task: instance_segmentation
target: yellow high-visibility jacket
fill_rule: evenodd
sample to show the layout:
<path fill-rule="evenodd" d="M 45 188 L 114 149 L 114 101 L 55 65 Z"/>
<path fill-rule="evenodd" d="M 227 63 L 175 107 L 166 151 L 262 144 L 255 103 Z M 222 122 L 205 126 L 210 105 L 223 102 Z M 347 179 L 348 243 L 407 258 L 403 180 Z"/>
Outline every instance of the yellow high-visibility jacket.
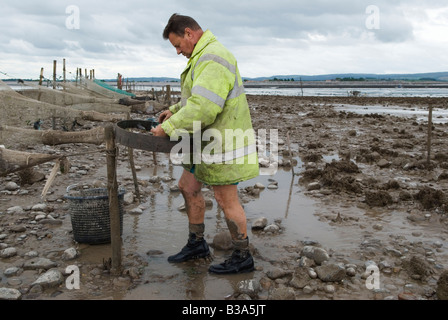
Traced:
<path fill-rule="evenodd" d="M 196 45 L 185 69 L 181 75 L 181 100 L 176 104 L 171 106 L 170 111 L 174 113 L 169 119 L 162 123 L 162 128 L 170 137 L 179 137 L 181 132 L 188 132 L 198 147 L 196 151 L 191 153 L 190 163 L 183 163 L 184 169 L 189 169 L 195 164 L 195 175 L 196 179 L 209 185 L 227 185 L 255 178 L 259 173 L 259 168 L 256 142 L 249 108 L 235 57 L 218 41 L 211 31 L 206 30 Z"/>

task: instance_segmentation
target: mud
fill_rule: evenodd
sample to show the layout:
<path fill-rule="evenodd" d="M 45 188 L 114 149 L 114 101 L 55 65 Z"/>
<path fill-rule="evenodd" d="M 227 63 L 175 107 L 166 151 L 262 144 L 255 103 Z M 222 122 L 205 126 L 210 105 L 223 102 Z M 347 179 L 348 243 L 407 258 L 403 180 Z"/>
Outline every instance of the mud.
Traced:
<path fill-rule="evenodd" d="M 371 299 L 411 299 L 438 300 L 437 292 L 447 292 L 438 283 L 446 283 L 446 277 L 438 280 L 447 267 L 447 210 L 448 170 L 447 125 L 440 117 L 432 126 L 430 157 L 428 162 L 428 122 L 411 115 L 401 116 L 347 111 L 343 107 L 378 105 L 406 110 L 432 107 L 447 110 L 446 98 L 405 98 L 248 96 L 255 129 L 277 129 L 281 140 L 279 168 L 275 174 L 263 175 L 239 185 L 240 196 L 248 218 L 248 233 L 256 265 L 256 272 L 241 275 L 217 276 L 207 273 L 210 259 L 173 265 L 167 262 L 167 257 L 181 249 L 187 238 L 187 221 L 182 198 L 175 186 L 182 169 L 171 164 L 167 155 L 134 150 L 133 156 L 137 170 L 140 201 L 136 197 L 127 148 L 120 146 L 117 180 L 134 198 L 125 205 L 122 240 L 122 270 L 118 276 L 110 273 L 111 246 L 76 243 L 73 238 L 69 204 L 64 197 L 67 187 L 74 184 L 90 186 L 107 186 L 106 158 L 103 146 L 72 144 L 54 147 L 35 145 L 28 146 L 25 151 L 66 154 L 71 164 L 70 172 L 65 175 L 59 174 L 44 200 L 40 195 L 53 166 L 51 162 L 36 167 L 35 171 L 44 174 L 41 180 L 30 184 L 30 174 L 11 174 L 0 179 L 0 249 L 16 247 L 17 255 L 0 258 L 0 287 L 20 290 L 23 300 L 100 299 L 196 300 L 253 299 L 335 299 L 348 300 Z M 297 286 L 298 271 L 304 248 L 310 245 L 324 249 L 332 262 L 352 267 L 355 271 L 341 280 L 327 282 L 312 278 L 306 286 Z M 67 279 L 66 267 L 72 265 L 80 267 L 80 289 L 68 289 L 65 282 L 49 287 L 35 286 L 34 282 L 45 270 L 30 270 L 23 267 L 30 258 L 30 253 L 56 261 L 58 268 Z M 214 242 L 217 235 L 228 232 L 223 213 L 214 201 L 212 191 L 205 186 L 203 192 L 207 199 L 206 224 L 206 238 L 212 248 L 213 263 L 223 261 L 231 251 L 216 247 Z M 366 286 L 365 269 L 370 260 L 380 267 L 380 289 L 370 289 Z M 251 230 L 251 225 L 260 217 L 266 217 L 268 224 L 278 226 L 270 231 Z M 253 280 L 258 286 L 257 294 L 241 291 L 241 282 Z M 74 259 L 65 260 L 64 250 L 74 247 L 78 254 Z M 89 129 L 102 124 L 85 122 L 79 130 Z M 35 212 L 32 207 L 40 203 L 47 204 L 43 212 Z M 8 209 L 15 206 L 23 207 L 23 213 L 8 213 Z M 6 190 L 7 182 L 14 182 L 20 187 L 15 190 Z M 10 267 L 17 267 L 18 271 L 12 275 L 5 272 Z M 36 220 L 37 214 L 42 214 L 47 218 Z M 273 270 L 283 271 L 273 277 Z M 257 182 L 266 188 L 254 187 Z"/>

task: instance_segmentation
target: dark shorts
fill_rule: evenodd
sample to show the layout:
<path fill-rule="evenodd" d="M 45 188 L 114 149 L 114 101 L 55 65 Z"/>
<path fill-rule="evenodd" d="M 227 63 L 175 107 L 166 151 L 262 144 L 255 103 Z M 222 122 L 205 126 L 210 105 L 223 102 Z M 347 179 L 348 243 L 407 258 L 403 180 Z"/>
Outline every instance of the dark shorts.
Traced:
<path fill-rule="evenodd" d="M 188 171 L 190 171 L 190 173 L 194 174 L 195 170 L 195 165 L 193 164 L 192 168 Z M 237 183 L 230 184 L 233 185 L 238 185 L 238 181 Z"/>

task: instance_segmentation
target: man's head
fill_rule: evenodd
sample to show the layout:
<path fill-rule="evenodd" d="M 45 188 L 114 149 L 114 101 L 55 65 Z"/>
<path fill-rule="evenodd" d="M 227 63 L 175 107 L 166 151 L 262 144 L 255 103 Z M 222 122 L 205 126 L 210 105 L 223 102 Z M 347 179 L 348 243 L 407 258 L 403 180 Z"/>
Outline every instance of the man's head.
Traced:
<path fill-rule="evenodd" d="M 186 58 L 190 58 L 193 52 L 194 48 L 196 44 L 199 40 L 203 33 L 203 31 L 198 23 L 194 19 L 190 17 L 177 14 L 173 14 L 170 18 L 163 32 L 163 37 L 166 41 L 168 38 L 172 45 L 176 48 L 177 54 L 183 54 Z"/>

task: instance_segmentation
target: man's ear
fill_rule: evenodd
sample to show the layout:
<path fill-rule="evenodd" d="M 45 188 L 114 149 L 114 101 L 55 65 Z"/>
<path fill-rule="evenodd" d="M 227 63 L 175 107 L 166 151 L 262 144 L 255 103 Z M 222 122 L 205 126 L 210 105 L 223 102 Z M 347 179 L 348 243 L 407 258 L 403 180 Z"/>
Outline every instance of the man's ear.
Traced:
<path fill-rule="evenodd" d="M 187 27 L 186 29 L 185 27 L 184 37 L 187 37 L 187 39 L 192 39 L 193 35 L 193 33 L 192 29 L 191 29 Z"/>

